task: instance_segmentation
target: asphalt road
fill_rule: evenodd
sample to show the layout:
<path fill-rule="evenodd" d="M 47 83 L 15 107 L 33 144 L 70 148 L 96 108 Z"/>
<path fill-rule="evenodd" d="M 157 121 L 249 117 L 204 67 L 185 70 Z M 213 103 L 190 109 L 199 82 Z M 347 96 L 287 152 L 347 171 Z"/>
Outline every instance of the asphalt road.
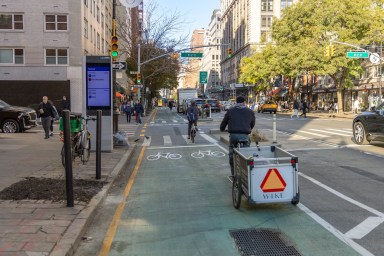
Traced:
<path fill-rule="evenodd" d="M 233 209 L 231 199 L 231 185 L 226 178 L 229 172 L 227 156 L 221 157 L 210 153 L 215 152 L 226 154 L 226 146 L 219 142 L 218 138 L 210 135 L 209 130 L 218 128 L 224 113 L 213 113 L 213 120 L 199 123 L 200 130 L 194 145 L 187 140 L 187 124 L 184 116 L 164 108 L 158 110 L 155 116 L 133 136 L 141 137 L 142 148 L 136 155 L 125 174 L 105 201 L 86 236 L 93 237 L 83 242 L 75 255 L 94 255 L 100 252 L 112 255 L 239 255 L 227 230 L 254 227 L 275 228 L 284 233 L 302 255 L 382 255 L 384 248 L 382 241 L 384 234 L 384 189 L 383 182 L 384 144 L 357 146 L 353 143 L 351 121 L 347 119 L 317 119 L 313 118 L 291 119 L 285 115 L 277 115 L 277 144 L 299 157 L 299 182 L 301 198 L 298 207 L 290 204 L 248 205 L 244 200 L 240 210 Z M 272 114 L 257 114 L 257 128 L 272 141 Z M 193 153 L 204 151 L 205 156 L 200 159 L 193 158 Z"/>

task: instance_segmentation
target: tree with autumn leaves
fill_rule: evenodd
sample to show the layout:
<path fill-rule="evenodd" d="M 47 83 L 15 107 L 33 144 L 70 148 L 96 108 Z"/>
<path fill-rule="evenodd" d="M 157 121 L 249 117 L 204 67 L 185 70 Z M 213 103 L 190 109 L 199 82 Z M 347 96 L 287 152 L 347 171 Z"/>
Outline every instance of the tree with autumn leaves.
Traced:
<path fill-rule="evenodd" d="M 267 90 L 271 85 L 271 81 L 278 75 L 283 75 L 293 80 L 304 71 L 312 75 L 329 75 L 336 84 L 339 109 L 343 109 L 342 94 L 343 89 L 353 86 L 352 82 L 362 72 L 361 59 L 346 59 L 346 52 L 354 49 L 349 46 L 334 43 L 336 48 L 335 55 L 327 58 L 324 54 L 325 47 L 330 44 L 332 38 L 340 42 L 345 42 L 358 46 L 371 44 L 374 39 L 377 43 L 380 38 L 376 36 L 379 31 L 384 34 L 384 0 L 301 0 L 290 7 L 284 10 L 281 19 L 275 19 L 271 28 L 273 43 L 267 44 L 261 52 L 257 52 L 253 56 L 244 58 L 242 62 L 240 81 L 246 83 L 255 84 L 256 91 Z"/>

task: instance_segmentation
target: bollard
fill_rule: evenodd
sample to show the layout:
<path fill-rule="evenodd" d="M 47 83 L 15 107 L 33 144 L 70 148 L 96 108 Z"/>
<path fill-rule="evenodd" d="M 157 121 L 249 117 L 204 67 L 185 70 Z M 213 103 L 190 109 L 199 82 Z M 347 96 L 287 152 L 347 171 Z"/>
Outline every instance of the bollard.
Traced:
<path fill-rule="evenodd" d="M 96 178 L 97 180 L 101 179 L 101 125 L 102 119 L 101 121 L 102 115 L 102 110 L 97 110 L 97 115 L 96 134 Z"/>
<path fill-rule="evenodd" d="M 276 136 L 276 114 L 273 114 L 273 142 L 274 144 L 277 143 Z"/>
<path fill-rule="evenodd" d="M 70 130 L 71 125 L 70 124 L 70 114 L 69 110 L 64 110 L 63 113 L 63 120 L 64 138 L 65 160 L 66 193 L 67 201 L 67 207 L 72 207 L 74 206 L 73 185 L 73 180 L 72 159 L 72 150 L 71 148 L 72 146 Z"/>

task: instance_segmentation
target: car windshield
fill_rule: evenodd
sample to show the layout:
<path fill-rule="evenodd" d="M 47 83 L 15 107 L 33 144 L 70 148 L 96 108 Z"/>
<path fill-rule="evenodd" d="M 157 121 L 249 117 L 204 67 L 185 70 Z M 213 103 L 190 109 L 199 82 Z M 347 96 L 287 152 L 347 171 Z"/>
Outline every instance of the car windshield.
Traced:
<path fill-rule="evenodd" d="M 216 100 L 208 100 L 209 105 L 210 104 L 214 103 L 212 104 L 216 104 L 219 102 Z"/>
<path fill-rule="evenodd" d="M 8 107 L 11 106 L 7 103 L 1 100 L 0 101 L 0 107 L 5 108 L 3 107 Z"/>

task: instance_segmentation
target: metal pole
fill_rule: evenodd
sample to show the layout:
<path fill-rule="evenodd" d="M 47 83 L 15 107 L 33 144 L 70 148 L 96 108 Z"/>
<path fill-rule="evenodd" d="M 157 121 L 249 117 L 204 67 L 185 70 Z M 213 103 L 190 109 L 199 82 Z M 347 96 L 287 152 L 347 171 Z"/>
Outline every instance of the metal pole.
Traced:
<path fill-rule="evenodd" d="M 142 45 L 138 44 L 138 71 L 139 75 L 141 71 L 140 67 L 141 63 L 140 64 L 141 59 L 140 58 L 141 46 Z M 141 89 L 139 86 L 138 91 L 138 100 L 142 99 L 141 98 Z"/>
<path fill-rule="evenodd" d="M 117 133 L 118 131 L 118 119 L 119 115 L 117 103 L 116 94 L 116 70 L 113 69 L 112 71 L 112 75 L 113 101 L 113 112 L 112 110 L 113 116 L 113 133 Z M 113 7 L 112 14 L 113 24 L 116 24 L 116 20 L 115 22 L 116 16 L 116 0 L 113 0 Z M 113 30 L 113 34 L 116 35 L 116 25 L 114 25 Z M 113 57 L 112 56 L 112 61 L 116 60 Z"/>
<path fill-rule="evenodd" d="M 101 126 L 102 120 L 102 110 L 97 110 L 97 115 L 96 134 L 96 178 L 97 180 L 101 179 L 101 134 L 102 124 Z"/>
<path fill-rule="evenodd" d="M 274 144 L 277 143 L 276 134 L 276 114 L 273 114 L 273 142 Z"/>
<path fill-rule="evenodd" d="M 70 114 L 69 110 L 64 110 L 63 113 L 63 117 L 64 139 L 65 161 L 65 169 L 66 185 L 66 189 L 67 207 L 72 207 L 74 206 L 73 185 L 73 181 L 72 160 L 71 140 L 70 127 Z"/>
<path fill-rule="evenodd" d="M 380 79 L 379 84 L 379 98 L 378 103 L 381 104 L 382 100 L 382 34 L 380 30 L 380 55 L 379 70 L 380 74 L 379 79 Z"/>

